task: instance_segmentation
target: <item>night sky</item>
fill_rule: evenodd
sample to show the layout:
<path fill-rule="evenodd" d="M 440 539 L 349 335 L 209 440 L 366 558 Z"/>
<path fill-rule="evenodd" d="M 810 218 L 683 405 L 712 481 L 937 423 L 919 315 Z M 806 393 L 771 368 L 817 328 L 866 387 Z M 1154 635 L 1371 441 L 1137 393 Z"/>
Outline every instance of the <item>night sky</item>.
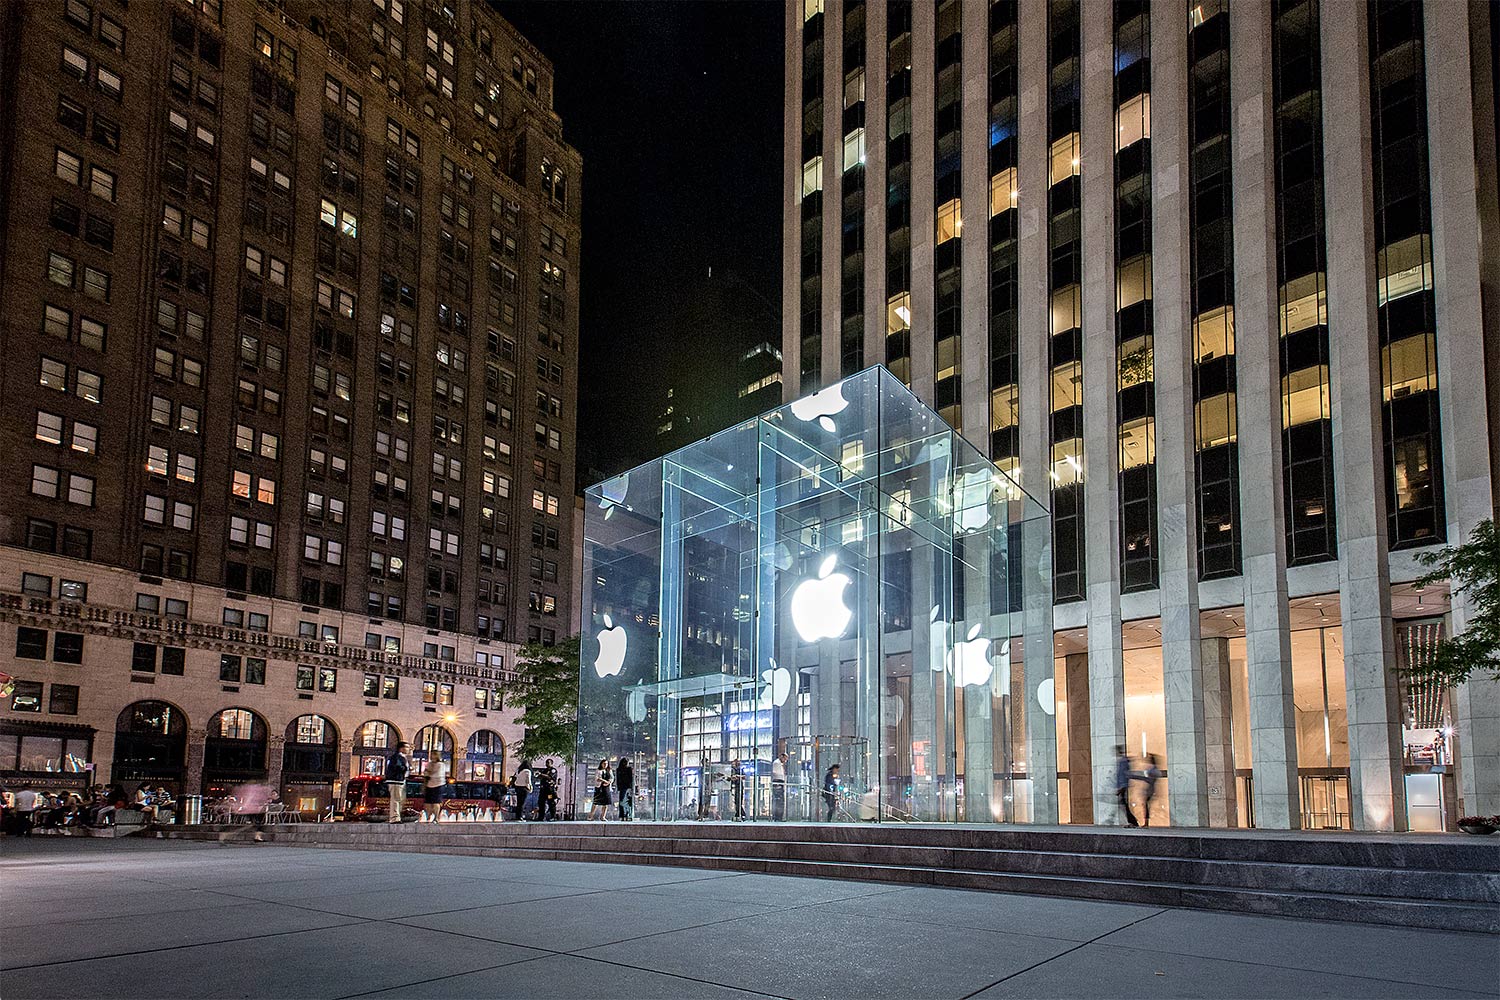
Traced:
<path fill-rule="evenodd" d="M 780 309 L 780 182 L 782 141 L 783 11 L 775 2 L 561 2 L 557 0 L 495 0 L 495 7 L 553 61 L 556 70 L 555 107 L 563 119 L 565 139 L 579 150 L 584 160 L 580 334 L 579 454 L 580 486 L 659 454 L 654 432 L 665 389 L 661 362 L 673 352 L 693 351 L 692 336 L 714 336 L 711 330 L 688 334 L 674 321 L 713 267 L 732 269 Z M 779 324 L 770 337 L 779 343 Z"/>

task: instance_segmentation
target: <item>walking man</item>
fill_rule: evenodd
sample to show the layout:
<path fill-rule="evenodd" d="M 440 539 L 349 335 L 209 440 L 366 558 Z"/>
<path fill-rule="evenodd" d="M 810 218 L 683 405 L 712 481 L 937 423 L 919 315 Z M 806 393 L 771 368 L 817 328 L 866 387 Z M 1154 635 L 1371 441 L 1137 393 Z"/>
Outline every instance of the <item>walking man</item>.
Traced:
<path fill-rule="evenodd" d="M 629 820 L 633 818 L 633 795 L 634 779 L 632 765 L 627 757 L 622 756 L 618 760 L 615 776 L 618 795 L 618 812 L 620 820 Z"/>
<path fill-rule="evenodd" d="M 746 818 L 745 807 L 745 778 L 740 760 L 736 758 L 731 761 L 728 779 L 732 790 L 733 812 L 733 819 L 740 822 Z"/>
<path fill-rule="evenodd" d="M 406 782 L 410 769 L 409 744 L 403 741 L 399 743 L 395 751 L 387 758 L 384 777 L 387 785 L 389 802 L 388 815 L 388 823 L 402 823 L 402 813 L 406 798 Z"/>
<path fill-rule="evenodd" d="M 1117 756 L 1115 778 L 1116 791 L 1118 800 L 1126 825 L 1136 828 L 1139 824 L 1131 810 L 1129 800 L 1129 793 L 1131 781 L 1131 765 L 1124 746 L 1118 744 L 1115 748 Z"/>
<path fill-rule="evenodd" d="M 539 798 L 539 819 L 544 820 L 549 819 L 557 820 L 556 800 L 558 775 L 553 762 L 549 757 L 541 774 Z"/>

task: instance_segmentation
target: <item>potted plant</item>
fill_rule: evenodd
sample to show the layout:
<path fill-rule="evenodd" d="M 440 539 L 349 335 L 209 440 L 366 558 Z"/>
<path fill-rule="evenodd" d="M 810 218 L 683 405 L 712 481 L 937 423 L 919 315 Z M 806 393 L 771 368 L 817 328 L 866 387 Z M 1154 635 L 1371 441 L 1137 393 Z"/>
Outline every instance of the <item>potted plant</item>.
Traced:
<path fill-rule="evenodd" d="M 1474 835 L 1488 835 L 1494 833 L 1500 826 L 1500 816 L 1465 816 L 1458 819 L 1458 827 L 1463 832 Z"/>

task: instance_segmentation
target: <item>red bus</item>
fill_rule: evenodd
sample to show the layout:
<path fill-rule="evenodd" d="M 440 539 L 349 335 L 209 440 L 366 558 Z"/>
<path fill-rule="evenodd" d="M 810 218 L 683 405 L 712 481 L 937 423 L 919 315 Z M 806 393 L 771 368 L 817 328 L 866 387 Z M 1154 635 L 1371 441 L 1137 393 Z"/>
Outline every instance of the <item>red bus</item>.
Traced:
<path fill-rule="evenodd" d="M 441 811 L 447 814 L 458 814 L 472 810 L 478 813 L 502 810 L 507 798 L 507 788 L 503 783 L 460 780 L 448 783 Z M 390 805 L 387 784 L 381 777 L 360 776 L 349 779 L 346 787 L 343 819 L 348 820 L 388 820 Z M 406 798 L 402 812 L 403 819 L 415 817 L 424 807 L 426 790 L 422 778 L 407 780 Z"/>

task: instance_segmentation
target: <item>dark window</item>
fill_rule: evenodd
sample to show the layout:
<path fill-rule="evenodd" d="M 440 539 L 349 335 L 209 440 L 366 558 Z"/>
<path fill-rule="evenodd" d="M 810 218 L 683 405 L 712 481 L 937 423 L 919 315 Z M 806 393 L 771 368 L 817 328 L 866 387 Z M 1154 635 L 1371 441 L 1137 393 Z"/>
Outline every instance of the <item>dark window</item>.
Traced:
<path fill-rule="evenodd" d="M 242 661 L 239 656 L 225 654 L 220 657 L 220 681 L 238 683 L 241 678 Z"/>
<path fill-rule="evenodd" d="M 76 633 L 56 632 L 53 639 L 53 661 L 61 663 L 81 664 L 83 655 L 84 635 Z"/>
<path fill-rule="evenodd" d="M 155 672 L 156 666 L 157 647 L 152 644 L 138 642 L 133 644 L 132 663 L 131 667 L 132 671 L 147 672 Z"/>
<path fill-rule="evenodd" d="M 48 711 L 53 714 L 74 715 L 78 714 L 79 686 L 53 683 L 50 688 L 50 697 Z"/>
<path fill-rule="evenodd" d="M 16 658 L 46 660 L 48 634 L 46 630 L 22 626 L 17 628 L 16 649 Z"/>
<path fill-rule="evenodd" d="M 185 649 L 178 647 L 164 647 L 161 651 L 161 661 L 160 668 L 162 674 L 180 676 L 184 675 L 185 657 Z"/>

